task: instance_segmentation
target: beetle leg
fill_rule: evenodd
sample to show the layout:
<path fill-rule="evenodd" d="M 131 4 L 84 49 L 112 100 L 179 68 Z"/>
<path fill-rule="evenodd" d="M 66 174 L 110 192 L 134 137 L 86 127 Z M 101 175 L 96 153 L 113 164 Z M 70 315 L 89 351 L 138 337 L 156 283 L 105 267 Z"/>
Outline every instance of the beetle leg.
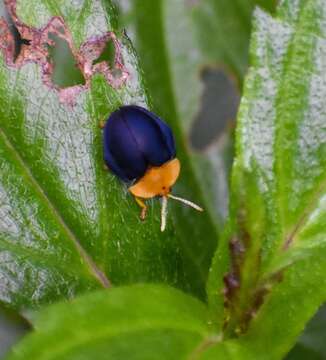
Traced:
<path fill-rule="evenodd" d="M 145 220 L 147 211 L 147 207 L 143 200 L 139 199 L 141 198 L 135 197 L 135 200 L 140 207 L 141 207 L 141 211 L 140 218 L 141 220 Z"/>

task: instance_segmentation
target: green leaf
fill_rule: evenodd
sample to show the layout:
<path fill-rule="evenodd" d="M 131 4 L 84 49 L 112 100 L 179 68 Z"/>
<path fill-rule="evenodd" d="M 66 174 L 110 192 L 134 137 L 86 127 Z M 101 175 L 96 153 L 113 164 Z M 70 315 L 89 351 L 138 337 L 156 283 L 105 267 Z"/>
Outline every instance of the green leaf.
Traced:
<path fill-rule="evenodd" d="M 6 62 L 3 50 L 0 57 L 0 231 L 0 300 L 18 308 L 31 306 L 65 297 L 71 298 L 77 293 L 112 284 L 122 284 L 141 281 L 160 281 L 185 287 L 191 287 L 185 281 L 183 259 L 184 249 L 180 247 L 171 219 L 167 231 L 161 235 L 159 223 L 159 201 L 151 202 L 147 220 L 142 223 L 139 219 L 139 209 L 124 187 L 110 174 L 103 170 L 102 138 L 98 123 L 121 104 L 136 103 L 146 105 L 147 100 L 139 73 L 137 59 L 129 41 L 124 35 L 116 31 L 117 39 L 125 67 L 130 75 L 123 86 L 110 86 L 102 74 L 95 74 L 89 80 L 89 89 L 77 89 L 76 104 L 72 106 L 60 102 L 58 92 L 44 75 L 42 79 L 40 66 L 32 61 L 20 66 L 26 54 L 22 52 L 15 64 Z M 68 39 L 71 32 L 71 46 L 75 57 L 82 44 L 91 45 L 93 40 L 115 29 L 116 20 L 110 2 L 97 0 L 80 2 L 19 0 L 17 5 L 18 17 L 26 25 L 45 28 L 53 15 L 60 16 L 64 21 L 68 35 L 60 35 Z M 36 35 L 25 28 L 23 36 L 30 38 Z M 25 46 L 24 52 L 40 43 Z M 71 93 L 59 92 L 67 99 Z"/>
<path fill-rule="evenodd" d="M 8 359 L 34 359 L 118 359 L 184 359 L 209 333 L 207 322 L 207 309 L 201 302 L 172 288 L 155 285 L 133 285 L 135 286 L 117 288 L 107 291 L 101 291 L 77 298 L 70 302 L 56 304 L 40 312 L 39 316 L 35 324 L 35 331 L 14 348 Z"/>
<path fill-rule="evenodd" d="M 239 116 L 237 132 L 236 157 L 232 176 L 231 215 L 223 239 L 215 257 L 208 288 L 211 309 L 218 327 L 224 327 L 226 337 L 234 337 L 246 333 L 236 342 L 258 358 L 279 359 L 287 353 L 309 319 L 326 299 L 325 273 L 326 265 L 325 221 L 326 169 L 326 135 L 324 101 L 326 88 L 324 38 L 326 30 L 325 23 L 326 6 L 324 1 L 314 0 L 282 1 L 275 19 L 260 10 L 256 10 L 251 50 L 251 68 L 247 78 Z M 219 295 L 224 291 L 225 297 Z"/>

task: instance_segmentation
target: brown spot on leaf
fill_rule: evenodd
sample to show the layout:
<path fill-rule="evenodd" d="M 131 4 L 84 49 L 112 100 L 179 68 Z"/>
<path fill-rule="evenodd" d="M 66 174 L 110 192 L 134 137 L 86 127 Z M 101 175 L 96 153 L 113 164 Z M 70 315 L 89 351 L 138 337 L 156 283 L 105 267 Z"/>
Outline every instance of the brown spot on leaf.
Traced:
<path fill-rule="evenodd" d="M 248 258 L 250 253 L 251 239 L 250 235 L 245 229 L 243 218 L 240 213 L 238 218 L 239 234 L 233 236 L 229 243 L 230 258 L 231 258 L 230 270 L 223 278 L 225 287 L 223 291 L 224 299 L 224 304 L 226 311 L 224 322 L 224 330 L 231 336 L 238 336 L 245 333 L 249 326 L 251 321 L 256 315 L 263 304 L 267 296 L 272 290 L 274 285 L 282 281 L 283 276 L 283 272 L 279 272 L 261 282 L 258 276 L 253 282 L 250 288 L 246 294 L 247 300 L 243 304 L 242 274 L 243 268 L 246 267 L 246 262 L 253 260 Z M 259 271 L 258 266 L 255 271 Z"/>
<path fill-rule="evenodd" d="M 228 304 L 230 303 L 233 296 L 234 296 L 235 292 L 240 286 L 240 280 L 238 277 L 238 275 L 231 271 L 231 272 L 225 275 L 223 279 L 225 285 L 224 294 L 226 297 L 226 302 L 224 303 Z"/>
<path fill-rule="evenodd" d="M 73 106 L 78 95 L 89 88 L 91 79 L 94 74 L 99 73 L 103 74 L 107 81 L 112 87 L 117 88 L 121 87 L 126 81 L 129 76 L 129 74 L 123 63 L 121 52 L 121 46 L 116 36 L 113 32 L 108 32 L 100 36 L 91 38 L 86 41 L 77 50 L 74 46 L 71 34 L 62 17 L 52 17 L 44 27 L 40 28 L 29 26 L 20 21 L 16 12 L 16 0 L 4 0 L 6 8 L 21 38 L 25 40 L 21 45 L 20 52 L 15 60 L 15 40 L 10 30 L 8 22 L 2 18 L 0 20 L 0 47 L 7 65 L 11 67 L 19 68 L 28 63 L 38 63 L 41 69 L 42 79 L 44 84 L 58 92 L 59 97 L 61 102 Z M 65 88 L 61 88 L 53 83 L 52 79 L 54 68 L 53 63 L 49 61 L 49 46 L 55 46 L 54 42 L 50 38 L 49 34 L 54 34 L 68 43 L 76 62 L 85 79 L 85 84 L 72 86 Z M 94 61 L 100 56 L 108 41 L 112 41 L 115 48 L 114 69 L 105 61 L 95 64 Z"/>
<path fill-rule="evenodd" d="M 242 243 L 236 235 L 229 241 L 229 247 L 231 259 L 231 269 L 223 278 L 224 283 L 225 287 L 223 292 L 224 296 L 224 303 L 226 307 L 230 307 L 233 302 L 240 287 L 241 267 L 243 260 L 245 252 L 245 248 Z"/>

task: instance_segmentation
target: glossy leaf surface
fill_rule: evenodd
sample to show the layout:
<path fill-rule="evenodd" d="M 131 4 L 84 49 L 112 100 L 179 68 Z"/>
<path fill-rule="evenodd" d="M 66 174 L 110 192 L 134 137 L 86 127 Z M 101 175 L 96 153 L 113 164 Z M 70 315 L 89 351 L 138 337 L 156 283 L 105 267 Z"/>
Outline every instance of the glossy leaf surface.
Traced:
<path fill-rule="evenodd" d="M 113 284 L 156 280 L 187 287 L 184 283 L 184 270 L 181 250 L 170 217 L 167 231 L 162 235 L 160 231 L 159 201 L 152 201 L 146 222 L 139 221 L 139 209 L 124 187 L 113 176 L 103 169 L 102 138 L 98 123 L 121 104 L 135 103 L 146 106 L 146 98 L 138 72 L 137 60 L 129 41 L 121 34 L 117 33 L 120 52 L 129 75 L 127 81 L 121 86 L 111 87 L 102 75 L 94 74 L 89 81 L 88 88 L 76 95 L 74 106 L 64 104 L 59 100 L 58 92 L 43 82 L 39 64 L 30 62 L 22 66 L 15 64 L 8 65 L 2 52 L 0 59 L 0 171 L 0 300 L 19 308 L 52 301 L 63 296 L 69 298 L 80 292 L 108 285 L 108 277 Z M 23 23 L 37 28 L 44 27 L 54 15 L 63 18 L 66 33 L 71 33 L 72 44 L 74 55 L 86 41 L 92 41 L 115 29 L 114 11 L 108 2 L 94 1 L 76 2 L 19 0 L 17 6 L 17 15 Z"/>
<path fill-rule="evenodd" d="M 326 298 L 325 228 L 326 218 L 325 204 L 326 186 L 326 132 L 323 94 L 326 90 L 324 41 L 326 5 L 324 1 L 309 0 L 305 1 L 283 1 L 279 7 L 277 17 L 273 18 L 260 10 L 255 12 L 255 30 L 253 35 L 251 51 L 252 66 L 245 84 L 245 91 L 240 110 L 237 134 L 237 151 L 232 180 L 231 216 L 223 241 L 216 255 L 208 288 L 211 304 L 218 326 L 224 326 L 226 336 L 233 337 L 240 333 L 246 333 L 236 343 L 267 359 L 280 359 L 290 349 L 306 323 Z M 220 295 L 222 290 L 226 291 L 224 300 Z M 226 299 L 227 307 L 222 304 Z"/>

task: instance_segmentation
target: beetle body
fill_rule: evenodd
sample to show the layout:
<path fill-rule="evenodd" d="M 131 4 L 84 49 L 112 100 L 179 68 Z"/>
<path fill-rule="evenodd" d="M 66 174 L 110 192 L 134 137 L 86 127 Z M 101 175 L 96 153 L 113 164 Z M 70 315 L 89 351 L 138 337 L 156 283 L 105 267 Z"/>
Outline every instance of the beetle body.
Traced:
<path fill-rule="evenodd" d="M 173 197 L 170 193 L 172 187 L 175 183 L 180 173 L 180 163 L 176 156 L 175 141 L 170 127 L 157 116 L 151 112 L 139 106 L 133 105 L 129 105 L 121 107 L 110 115 L 104 126 L 104 159 L 108 167 L 116 176 L 129 185 L 129 190 L 135 197 L 137 202 L 142 208 L 141 218 L 145 218 L 146 212 L 146 206 L 142 200 L 159 196 L 163 198 L 162 220 L 166 215 L 166 201 L 167 197 Z M 190 206 L 195 205 L 187 201 L 184 201 Z M 165 225 L 165 218 L 162 227 L 164 231 Z M 184 199 L 175 198 L 182 201 Z"/>

